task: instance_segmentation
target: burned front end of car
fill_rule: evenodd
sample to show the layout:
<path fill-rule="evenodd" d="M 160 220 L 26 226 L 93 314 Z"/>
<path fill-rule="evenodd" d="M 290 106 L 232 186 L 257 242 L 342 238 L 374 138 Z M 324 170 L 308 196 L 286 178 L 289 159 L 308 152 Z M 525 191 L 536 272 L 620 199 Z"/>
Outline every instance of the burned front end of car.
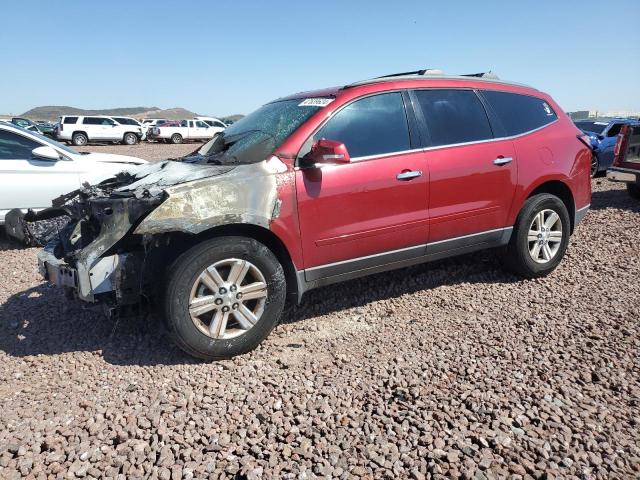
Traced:
<path fill-rule="evenodd" d="M 169 237 L 162 232 L 152 233 L 140 233 L 136 231 L 141 222 L 169 198 L 168 189 L 173 186 L 219 175 L 233 168 L 213 165 L 192 165 L 169 161 L 144 167 L 135 174 L 122 173 L 97 185 L 89 185 L 54 200 L 52 207 L 38 212 L 28 212 L 23 219 L 29 222 L 37 222 L 59 217 L 69 217 L 69 221 L 47 244 L 38 256 L 40 271 L 46 280 L 65 289 L 66 293 L 88 302 L 104 302 L 114 307 L 137 304 L 154 293 L 154 279 L 166 262 L 166 251 L 169 247 Z"/>
<path fill-rule="evenodd" d="M 95 187 L 88 187 L 56 200 L 53 207 L 25 219 L 36 220 L 59 213 L 70 217 L 71 221 L 45 247 L 39 254 L 39 267 L 46 280 L 65 289 L 85 301 L 92 302 L 102 299 L 118 305 L 138 303 L 141 292 L 141 276 L 144 270 L 144 238 L 131 234 L 135 227 L 144 216 L 161 204 L 165 196 L 163 192 L 153 195 L 148 192 L 138 197 L 134 192 L 119 193 L 111 189 L 108 184 Z"/>
<path fill-rule="evenodd" d="M 29 212 L 23 219 L 33 222 L 64 216 L 71 218 L 68 224 L 58 232 L 39 254 L 40 271 L 47 281 L 63 288 L 69 295 L 88 302 L 104 302 L 111 308 L 154 303 L 153 299 L 160 294 L 166 269 L 181 252 L 197 241 L 199 235 L 206 234 L 217 227 L 233 224 L 249 224 L 267 228 L 280 211 L 277 185 L 294 175 L 276 158 L 252 163 L 225 165 L 213 164 L 201 159 L 191 162 L 166 161 L 142 167 L 136 174 L 124 173 L 97 185 L 85 187 L 54 200 L 52 207 L 37 213 Z"/>

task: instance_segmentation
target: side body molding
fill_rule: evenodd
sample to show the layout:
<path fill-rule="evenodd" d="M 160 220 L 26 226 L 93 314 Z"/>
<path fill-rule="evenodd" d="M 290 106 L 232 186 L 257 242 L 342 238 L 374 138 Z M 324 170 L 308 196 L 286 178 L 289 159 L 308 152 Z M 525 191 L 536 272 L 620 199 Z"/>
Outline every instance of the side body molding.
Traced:
<path fill-rule="evenodd" d="M 299 302 L 303 293 L 312 289 L 327 285 L 386 271 L 455 256 L 489 248 L 503 246 L 509 243 L 514 227 L 506 227 L 497 229 L 406 248 L 319 266 L 303 270 L 297 271 L 298 291 Z"/>

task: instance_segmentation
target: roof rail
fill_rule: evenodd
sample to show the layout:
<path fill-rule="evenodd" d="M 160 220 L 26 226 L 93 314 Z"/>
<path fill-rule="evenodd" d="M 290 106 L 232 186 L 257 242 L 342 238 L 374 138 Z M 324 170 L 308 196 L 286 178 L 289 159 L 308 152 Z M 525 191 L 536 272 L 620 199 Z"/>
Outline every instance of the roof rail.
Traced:
<path fill-rule="evenodd" d="M 433 69 L 425 69 L 421 70 L 392 74 L 354 82 L 353 82 L 342 87 L 343 90 L 358 86 L 384 82 L 389 82 L 397 80 L 437 80 L 441 79 L 462 80 L 469 80 L 472 78 L 484 81 L 530 88 L 534 88 L 525 84 L 502 80 L 492 71 L 468 74 L 460 75 L 445 75 L 441 70 Z"/>
<path fill-rule="evenodd" d="M 464 74 L 460 76 L 467 77 L 473 77 L 490 79 L 499 80 L 499 77 L 494 73 L 490 70 L 488 72 L 484 72 L 469 74 Z"/>
<path fill-rule="evenodd" d="M 424 69 L 420 70 L 390 74 L 377 77 L 374 77 L 375 79 L 386 78 L 405 76 L 414 75 L 434 75 L 443 74 L 442 70 L 436 69 Z"/>

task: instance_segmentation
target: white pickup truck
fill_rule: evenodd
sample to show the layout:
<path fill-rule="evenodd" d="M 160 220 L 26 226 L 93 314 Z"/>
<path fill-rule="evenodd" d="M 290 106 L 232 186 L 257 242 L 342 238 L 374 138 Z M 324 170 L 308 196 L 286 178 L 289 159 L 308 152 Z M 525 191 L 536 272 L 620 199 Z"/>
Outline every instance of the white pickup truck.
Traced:
<path fill-rule="evenodd" d="M 183 120 L 177 125 L 172 122 L 158 127 L 153 127 L 150 131 L 150 138 L 157 140 L 166 141 L 176 144 L 182 143 L 186 140 L 209 140 L 216 134 L 224 130 L 224 128 L 218 127 L 213 127 L 200 120 L 193 119 L 189 120 Z"/>

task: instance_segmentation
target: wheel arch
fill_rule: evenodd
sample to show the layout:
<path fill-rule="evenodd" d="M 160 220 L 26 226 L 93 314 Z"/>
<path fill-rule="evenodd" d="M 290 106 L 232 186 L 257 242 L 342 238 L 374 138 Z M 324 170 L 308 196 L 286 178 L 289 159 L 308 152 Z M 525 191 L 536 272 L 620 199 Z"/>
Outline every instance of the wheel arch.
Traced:
<path fill-rule="evenodd" d="M 538 194 L 545 193 L 551 194 L 559 198 L 565 205 L 569 214 L 571 225 L 570 233 L 573 234 L 575 223 L 575 212 L 576 214 L 575 200 L 572 192 L 569 186 L 561 180 L 555 179 L 545 181 L 530 190 L 526 197 L 526 199 Z"/>
<path fill-rule="evenodd" d="M 246 223 L 234 223 L 222 225 L 212 227 L 196 234 L 186 234 L 183 232 L 168 232 L 167 235 L 175 240 L 174 247 L 172 254 L 175 258 L 187 250 L 207 239 L 222 236 L 241 236 L 251 238 L 263 244 L 272 251 L 284 269 L 287 288 L 287 298 L 297 303 L 298 295 L 297 270 L 289 252 L 284 243 L 277 235 L 267 228 L 258 225 Z"/>

